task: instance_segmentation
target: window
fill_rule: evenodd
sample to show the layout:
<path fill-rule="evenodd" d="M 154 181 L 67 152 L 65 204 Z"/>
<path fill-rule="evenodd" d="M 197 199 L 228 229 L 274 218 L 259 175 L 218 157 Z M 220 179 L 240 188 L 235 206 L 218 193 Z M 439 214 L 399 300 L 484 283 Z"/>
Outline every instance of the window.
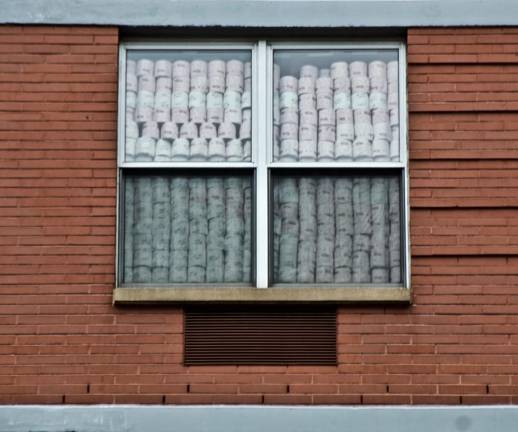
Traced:
<path fill-rule="evenodd" d="M 116 301 L 398 301 L 410 299 L 407 190 L 405 54 L 403 43 L 287 43 L 259 41 L 252 43 L 124 43 L 120 49 L 119 155 L 119 204 Z"/>

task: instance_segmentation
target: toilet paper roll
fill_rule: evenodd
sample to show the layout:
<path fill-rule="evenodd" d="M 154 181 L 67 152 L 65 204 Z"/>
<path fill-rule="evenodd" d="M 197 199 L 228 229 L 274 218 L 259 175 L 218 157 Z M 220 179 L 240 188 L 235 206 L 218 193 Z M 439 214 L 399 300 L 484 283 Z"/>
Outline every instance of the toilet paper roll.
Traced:
<path fill-rule="evenodd" d="M 189 106 L 189 93 L 183 92 L 173 92 L 171 95 L 171 105 L 172 109 L 179 108 L 183 109 L 187 109 Z"/>
<path fill-rule="evenodd" d="M 158 123 L 156 122 L 151 121 L 149 122 L 145 122 L 143 123 L 142 134 L 143 137 L 150 137 L 156 140 L 157 139 L 159 138 L 159 130 Z"/>
<path fill-rule="evenodd" d="M 147 75 L 148 76 L 153 76 L 154 70 L 154 63 L 152 60 L 146 59 L 138 59 L 136 65 L 136 75 L 139 77 Z"/>
<path fill-rule="evenodd" d="M 153 161 L 155 154 L 155 147 L 156 143 L 154 138 L 148 137 L 141 137 L 137 138 L 136 142 L 135 161 Z"/>
<path fill-rule="evenodd" d="M 298 126 L 299 120 L 299 114 L 297 109 L 289 108 L 285 108 L 281 110 L 280 115 L 280 120 L 281 124 L 290 124 Z"/>
<path fill-rule="evenodd" d="M 190 90 L 190 80 L 188 75 L 184 76 L 173 76 L 172 83 L 173 92 L 184 93 L 188 93 Z"/>
<path fill-rule="evenodd" d="M 154 73 L 155 77 L 164 77 L 171 78 L 172 74 L 172 66 L 170 61 L 165 59 L 161 59 L 156 61 L 154 69 Z"/>
<path fill-rule="evenodd" d="M 224 95 L 223 102 L 223 107 L 226 109 L 240 110 L 241 108 L 241 95 L 239 92 L 231 90 L 227 90 Z"/>
<path fill-rule="evenodd" d="M 350 63 L 349 68 L 350 75 L 351 77 L 360 76 L 367 76 L 367 65 L 365 62 L 361 61 L 354 61 Z"/>
<path fill-rule="evenodd" d="M 159 139 L 156 144 L 156 148 L 155 161 L 170 161 L 171 159 L 171 150 L 172 152 L 171 143 L 168 141 L 163 139 Z"/>
<path fill-rule="evenodd" d="M 253 77 L 252 76 L 252 63 L 250 62 L 245 62 L 244 65 L 244 75 L 245 79 Z"/>
<path fill-rule="evenodd" d="M 161 128 L 161 138 L 164 139 L 170 140 L 174 139 L 178 137 L 178 127 L 176 123 L 170 121 L 164 123 Z"/>
<path fill-rule="evenodd" d="M 141 123 L 154 120 L 153 119 L 153 107 L 147 106 L 138 105 L 138 100 L 137 102 L 137 106 L 135 110 L 135 118 L 137 122 Z"/>
<path fill-rule="evenodd" d="M 297 270 L 296 275 L 297 279 L 296 282 L 301 283 L 315 283 L 316 250 L 316 241 L 299 240 L 298 245 Z"/>
<path fill-rule="evenodd" d="M 136 122 L 132 121 L 127 121 L 126 123 L 125 134 L 126 138 L 130 138 L 134 139 L 138 138 L 139 134 L 138 126 Z"/>
<path fill-rule="evenodd" d="M 201 77 L 206 77 L 208 72 L 208 65 L 206 61 L 204 60 L 197 59 L 190 62 L 190 70 L 191 80 L 192 78 Z"/>
<path fill-rule="evenodd" d="M 222 138 L 215 137 L 210 139 L 208 146 L 208 153 L 210 161 L 224 161 L 226 157 L 225 143 Z"/>
<path fill-rule="evenodd" d="M 155 94 L 154 113 L 154 120 L 158 122 L 166 122 L 171 120 L 171 93 L 168 91 L 160 91 Z"/>
<path fill-rule="evenodd" d="M 371 61 L 368 66 L 368 73 L 369 77 L 377 78 L 386 79 L 387 75 L 387 66 L 385 62 L 378 60 L 374 60 L 376 61 Z"/>
<path fill-rule="evenodd" d="M 367 141 L 371 141 L 374 137 L 373 128 L 371 124 L 372 123 L 360 122 L 355 122 L 354 126 L 355 130 L 355 137 L 359 139 L 363 139 Z"/>
<path fill-rule="evenodd" d="M 326 162 L 333 161 L 334 159 L 334 142 L 332 141 L 319 141 L 318 144 L 318 160 L 321 161 Z"/>
<path fill-rule="evenodd" d="M 171 93 L 172 89 L 172 81 L 171 77 L 158 77 L 156 81 L 156 90 L 157 92 L 164 91 Z"/>
<path fill-rule="evenodd" d="M 137 92 L 138 88 L 138 80 L 136 75 L 134 74 L 127 74 L 126 79 L 126 90 L 128 91 Z"/>
<path fill-rule="evenodd" d="M 325 141 L 333 143 L 336 139 L 336 129 L 334 125 L 335 124 L 331 125 L 319 125 L 318 128 L 318 140 L 321 141 Z"/>
<path fill-rule="evenodd" d="M 343 92 L 350 93 L 351 91 L 351 83 L 349 78 L 345 77 L 338 77 L 333 79 L 333 90 L 336 92 Z"/>
<path fill-rule="evenodd" d="M 395 161 L 399 161 L 400 159 L 400 147 L 399 136 L 397 133 L 392 135 L 392 139 L 390 142 L 390 151 L 389 149 L 390 160 Z"/>
<path fill-rule="evenodd" d="M 200 125 L 200 137 L 203 138 L 207 139 L 216 138 L 217 136 L 217 130 L 215 125 L 211 123 L 206 122 Z"/>
<path fill-rule="evenodd" d="M 390 141 L 383 139 L 377 138 L 376 135 L 372 143 L 372 156 L 375 161 L 390 161 Z"/>
<path fill-rule="evenodd" d="M 370 90 L 373 91 L 384 93 L 386 94 L 388 91 L 388 87 L 386 79 L 378 78 L 372 78 L 371 76 L 370 81 Z"/>
<path fill-rule="evenodd" d="M 336 134 L 337 140 L 344 141 L 348 141 L 352 143 L 354 139 L 355 135 L 355 131 L 353 123 L 341 123 L 336 125 Z"/>
<path fill-rule="evenodd" d="M 214 60 L 209 61 L 208 66 L 208 76 L 210 77 L 219 76 L 223 76 L 224 78 L 226 71 L 226 66 L 225 61 L 216 59 Z"/>
<path fill-rule="evenodd" d="M 142 75 L 138 77 L 138 90 L 141 91 L 145 91 L 153 93 L 156 91 L 156 84 L 155 79 L 153 75 Z"/>
<path fill-rule="evenodd" d="M 153 92 L 145 91 L 140 91 L 137 93 L 136 106 L 138 108 L 140 108 L 145 107 L 153 109 L 154 105 L 154 94 Z"/>
<path fill-rule="evenodd" d="M 298 80 L 296 77 L 287 75 L 280 78 L 279 87 L 281 93 L 281 97 L 282 97 L 282 93 L 293 93 L 297 96 L 298 88 Z"/>
<path fill-rule="evenodd" d="M 316 108 L 316 96 L 311 94 L 304 94 L 299 96 L 298 105 L 300 111 L 311 110 L 315 110 Z"/>
<path fill-rule="evenodd" d="M 240 125 L 242 121 L 242 113 L 241 109 L 237 108 L 225 108 L 224 111 L 224 119 L 226 122 L 230 122 L 236 124 L 236 125 Z"/>
<path fill-rule="evenodd" d="M 330 93 L 322 94 L 317 94 L 316 102 L 316 106 L 317 110 L 326 109 L 333 109 L 334 100 L 332 90 Z"/>
<path fill-rule="evenodd" d="M 208 141 L 203 138 L 195 138 L 191 140 L 190 151 L 190 160 L 195 161 L 204 161 L 208 159 Z"/>
<path fill-rule="evenodd" d="M 227 74 L 230 74 L 243 75 L 244 71 L 244 64 L 243 62 L 239 60 L 233 59 L 226 62 L 226 68 Z"/>
<path fill-rule="evenodd" d="M 251 92 L 249 91 L 244 91 L 242 95 L 241 102 L 241 108 L 244 109 L 250 109 L 251 107 L 252 102 L 251 97 Z"/>
<path fill-rule="evenodd" d="M 297 140 L 290 139 L 288 140 L 280 140 L 280 156 L 279 161 L 285 162 L 296 161 L 298 158 L 298 150 L 299 144 Z"/>
<path fill-rule="evenodd" d="M 340 61 L 338 62 L 333 62 L 330 67 L 331 74 L 331 78 L 347 77 L 348 75 L 348 65 L 346 62 Z"/>
<path fill-rule="evenodd" d="M 300 124 L 302 125 L 316 127 L 318 124 L 318 113 L 316 109 L 307 109 L 300 111 Z"/>
<path fill-rule="evenodd" d="M 242 122 L 240 127 L 239 136 L 242 140 L 247 140 L 251 138 L 251 124 L 252 120 L 251 115 L 251 110 L 247 109 L 242 111 Z"/>
<path fill-rule="evenodd" d="M 225 139 L 223 140 L 228 140 L 235 139 L 236 137 L 236 127 L 233 123 L 225 121 L 219 125 L 218 131 L 218 135 L 219 137 Z"/>
<path fill-rule="evenodd" d="M 327 94 L 332 92 L 332 87 L 333 83 L 331 77 L 320 76 L 316 81 L 316 89 L 317 93 L 323 93 Z"/>
<path fill-rule="evenodd" d="M 194 90 L 189 93 L 188 102 L 189 109 L 190 108 L 194 108 L 205 107 L 206 103 L 206 96 L 204 92 Z"/>
<path fill-rule="evenodd" d="M 317 158 L 317 141 L 315 136 L 313 139 L 303 139 L 299 141 L 299 157 L 300 161 L 310 162 L 311 161 L 315 161 Z"/>
<path fill-rule="evenodd" d="M 173 78 L 178 77 L 189 77 L 190 73 L 190 64 L 188 61 L 182 60 L 177 60 L 172 63 L 172 74 Z"/>
<path fill-rule="evenodd" d="M 302 77 L 299 79 L 298 86 L 298 93 L 299 95 L 306 94 L 314 94 L 316 89 L 315 83 L 315 79 L 311 77 Z"/>
<path fill-rule="evenodd" d="M 303 65 L 300 70 L 300 77 L 303 78 L 310 78 L 314 80 L 315 82 L 318 77 L 318 67 L 317 67 L 313 65 Z"/>
<path fill-rule="evenodd" d="M 225 75 L 216 75 L 212 76 L 209 76 L 209 91 L 212 92 L 219 93 L 223 93 L 225 90 Z"/>
<path fill-rule="evenodd" d="M 128 121 L 135 121 L 135 114 L 136 108 L 126 107 L 126 111 L 125 120 Z"/>
<path fill-rule="evenodd" d="M 230 139 L 226 144 L 226 159 L 233 162 L 238 161 L 242 161 L 243 157 L 243 150 L 242 141 L 239 139 Z"/>
<path fill-rule="evenodd" d="M 313 141 L 316 143 L 317 138 L 318 134 L 318 128 L 313 125 L 305 124 L 301 124 L 299 128 L 299 138 L 300 140 L 309 141 Z"/>
<path fill-rule="evenodd" d="M 208 80 L 206 76 L 194 76 L 196 77 L 191 77 L 190 84 L 190 90 L 192 91 L 196 91 L 201 92 L 205 95 L 208 91 Z"/>
<path fill-rule="evenodd" d="M 244 92 L 243 91 L 244 83 L 244 78 L 242 74 L 227 74 L 226 79 L 226 86 L 227 90 L 234 91 L 240 93 Z"/>
<path fill-rule="evenodd" d="M 387 63 L 387 79 L 389 82 L 396 83 L 398 80 L 398 72 L 399 66 L 398 61 L 391 61 Z"/>
<path fill-rule="evenodd" d="M 372 91 L 369 96 L 369 105 L 371 110 L 387 110 L 388 106 L 387 101 L 387 97 L 385 93 L 383 93 L 376 91 Z"/>
<path fill-rule="evenodd" d="M 343 124 L 353 124 L 353 111 L 350 109 L 339 109 L 335 111 L 336 120 L 336 124 L 338 125 Z"/>
<path fill-rule="evenodd" d="M 205 105 L 197 107 L 193 107 L 189 109 L 189 117 L 191 122 L 193 122 L 197 124 L 201 124 L 205 122 L 206 120 L 206 113 L 207 113 Z"/>
<path fill-rule="evenodd" d="M 393 126 L 397 126 L 399 123 L 399 111 L 396 107 L 395 109 L 390 109 L 389 111 L 390 121 L 390 125 Z"/>
<path fill-rule="evenodd" d="M 353 76 L 351 80 L 351 88 L 353 93 L 362 94 L 368 94 L 370 89 L 370 82 L 367 76 Z"/>
<path fill-rule="evenodd" d="M 243 91 L 251 93 L 252 89 L 252 79 L 250 78 L 246 78 L 245 76 L 244 82 Z"/>
<path fill-rule="evenodd" d="M 371 280 L 373 284 L 374 283 L 379 284 L 388 283 L 389 279 L 389 269 L 387 268 L 373 268 L 372 271 L 372 276 Z"/>
<path fill-rule="evenodd" d="M 171 154 L 171 159 L 175 161 L 188 161 L 190 154 L 190 149 L 189 140 L 185 138 L 177 138 L 173 140 Z"/>
<path fill-rule="evenodd" d="M 387 121 L 387 123 L 374 123 L 373 127 L 374 135 L 374 139 L 380 139 L 389 142 L 391 139 L 391 130 L 390 126 Z"/>
<path fill-rule="evenodd" d="M 248 139 L 243 141 L 243 156 L 242 160 L 245 161 L 250 161 L 251 159 L 251 140 Z"/>
<path fill-rule="evenodd" d="M 335 142 L 335 159 L 338 161 L 348 161 L 352 160 L 353 154 L 352 146 L 353 144 L 353 140 L 349 140 L 341 138 L 337 138 Z"/>
<path fill-rule="evenodd" d="M 193 122 L 189 122 L 181 125 L 180 130 L 180 138 L 193 139 L 198 137 L 198 129 L 197 125 Z"/>
<path fill-rule="evenodd" d="M 136 156 L 136 138 L 126 138 L 125 147 L 125 161 L 130 162 L 130 161 L 134 161 Z"/>
<path fill-rule="evenodd" d="M 283 109 L 292 109 L 296 110 L 297 108 L 298 102 L 298 98 L 297 93 L 290 91 L 282 91 L 280 94 L 280 101 L 279 105 L 282 112 Z"/>
<path fill-rule="evenodd" d="M 350 109 L 351 107 L 351 96 L 349 92 L 336 92 L 336 90 L 333 96 L 333 105 L 335 110 Z"/>
<path fill-rule="evenodd" d="M 172 108 L 172 121 L 176 123 L 181 125 L 188 122 L 189 120 L 189 111 L 187 107 L 183 108 Z"/>
<path fill-rule="evenodd" d="M 353 142 L 353 156 L 354 160 L 361 161 L 367 161 L 372 159 L 371 143 L 369 139 L 365 137 L 357 137 Z"/>
<path fill-rule="evenodd" d="M 136 62 L 135 60 L 127 59 L 126 62 L 126 73 L 136 75 Z"/>
<path fill-rule="evenodd" d="M 281 123 L 280 136 L 281 140 L 297 140 L 298 138 L 298 127 L 296 124 L 290 123 L 283 123 L 282 125 Z"/>
<path fill-rule="evenodd" d="M 318 121 L 319 127 L 322 126 L 333 126 L 334 128 L 335 122 L 335 111 L 332 109 L 323 109 L 319 111 L 318 112 Z"/>

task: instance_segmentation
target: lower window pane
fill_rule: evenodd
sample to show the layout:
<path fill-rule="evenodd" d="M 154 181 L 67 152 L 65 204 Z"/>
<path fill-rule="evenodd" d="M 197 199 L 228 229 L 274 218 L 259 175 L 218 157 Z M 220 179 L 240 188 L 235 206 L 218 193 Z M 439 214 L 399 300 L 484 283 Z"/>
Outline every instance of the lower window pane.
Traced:
<path fill-rule="evenodd" d="M 124 212 L 123 283 L 167 284 L 188 283 L 251 283 L 252 243 L 252 177 L 243 175 L 233 176 L 213 175 L 209 176 L 161 175 L 127 175 L 125 179 Z"/>
<path fill-rule="evenodd" d="M 273 176 L 273 283 L 323 284 L 374 284 L 401 283 L 401 215 L 400 176 L 331 176 L 311 175 L 291 176 L 283 174 Z"/>

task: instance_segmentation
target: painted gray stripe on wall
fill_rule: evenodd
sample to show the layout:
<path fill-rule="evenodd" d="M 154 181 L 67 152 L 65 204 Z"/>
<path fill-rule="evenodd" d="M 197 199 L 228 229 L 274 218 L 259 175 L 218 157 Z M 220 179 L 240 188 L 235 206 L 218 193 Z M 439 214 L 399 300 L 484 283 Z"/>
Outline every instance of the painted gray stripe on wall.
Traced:
<path fill-rule="evenodd" d="M 327 407 L 189 406 L 95 406 L 0 406 L 0 432 L 26 432 L 30 431 L 49 432 L 138 432 L 142 431 L 157 432 L 340 432 L 348 431 L 363 432 L 381 431 L 386 432 L 485 432 L 489 431 L 516 432 L 518 423 L 518 407 L 508 406 L 461 407 Z"/>
<path fill-rule="evenodd" d="M 328 1 L 308 0 L 304 1 L 268 0 L 204 0 L 144 0 L 0 0 L 1 11 L 0 23 L 41 24 L 87 24 L 137 26 L 225 26 L 258 27 L 390 27 L 467 25 L 518 25 L 518 2 L 514 0 L 393 0 L 340 0 Z"/>

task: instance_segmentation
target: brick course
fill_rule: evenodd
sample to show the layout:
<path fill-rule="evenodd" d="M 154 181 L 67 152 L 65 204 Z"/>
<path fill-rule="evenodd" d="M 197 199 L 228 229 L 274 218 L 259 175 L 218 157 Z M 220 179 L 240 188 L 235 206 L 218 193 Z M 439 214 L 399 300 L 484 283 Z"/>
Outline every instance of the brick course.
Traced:
<path fill-rule="evenodd" d="M 518 402 L 518 49 L 518 29 L 412 29 L 408 31 L 408 64 L 413 305 L 409 306 L 341 306 L 338 321 L 338 367 L 256 366 L 182 367 L 183 311 L 169 306 L 115 307 L 111 304 L 114 279 L 116 172 L 117 54 L 118 29 L 105 27 L 3 26 L 0 33 L 0 403 L 88 404 L 93 403 L 190 404 L 204 403 L 271 404 L 503 404 Z"/>

